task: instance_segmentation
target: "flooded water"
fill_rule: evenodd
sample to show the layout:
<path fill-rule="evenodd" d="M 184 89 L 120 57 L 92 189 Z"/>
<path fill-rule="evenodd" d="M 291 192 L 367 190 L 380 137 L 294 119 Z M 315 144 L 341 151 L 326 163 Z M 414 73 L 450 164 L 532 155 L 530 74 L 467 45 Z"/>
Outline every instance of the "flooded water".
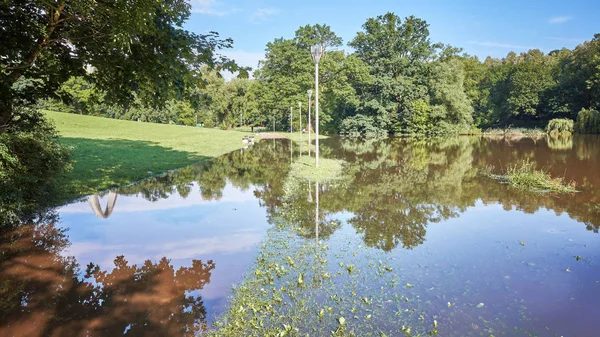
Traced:
<path fill-rule="evenodd" d="M 212 333 L 232 336 L 277 334 L 298 335 L 412 336 L 423 335 L 458 336 L 599 336 L 600 327 L 600 137 L 583 136 L 568 140 L 488 139 L 464 137 L 445 141 L 413 142 L 395 140 L 354 142 L 336 138 L 321 141 L 321 158 L 339 160 L 344 167 L 337 180 L 324 182 L 299 179 L 291 173 L 291 163 L 308 154 L 285 140 L 266 140 L 206 163 L 192 166 L 115 191 L 60 207 L 13 231 L 1 233 L 0 248 L 0 336 L 191 336 Z M 568 195 L 542 194 L 519 190 L 480 174 L 486 167 L 498 172 L 526 158 L 550 173 L 574 182 L 580 192 Z"/>

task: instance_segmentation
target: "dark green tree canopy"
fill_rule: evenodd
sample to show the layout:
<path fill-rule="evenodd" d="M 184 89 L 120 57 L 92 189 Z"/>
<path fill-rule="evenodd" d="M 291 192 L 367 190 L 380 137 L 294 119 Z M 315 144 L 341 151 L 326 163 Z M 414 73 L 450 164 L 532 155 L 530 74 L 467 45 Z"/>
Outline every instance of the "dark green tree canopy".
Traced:
<path fill-rule="evenodd" d="M 217 69 L 240 70 L 232 61 L 216 53 L 219 49 L 232 47 L 231 39 L 221 39 L 215 31 L 200 35 L 185 30 L 181 27 L 190 14 L 190 4 L 183 0 L 4 0 L 0 3 L 0 40 L 3 44 L 0 53 L 0 126 L 8 125 L 12 116 L 12 105 L 21 98 L 34 99 L 53 95 L 58 86 L 73 75 L 86 75 L 93 80 L 98 87 L 109 92 L 109 97 L 116 102 L 125 102 L 132 99 L 134 92 L 144 96 L 145 100 L 160 105 L 169 98 L 181 95 L 186 86 L 201 84 L 199 73 L 200 66 L 205 65 Z M 25 79 L 31 81 L 19 91 L 15 90 L 14 83 Z"/>

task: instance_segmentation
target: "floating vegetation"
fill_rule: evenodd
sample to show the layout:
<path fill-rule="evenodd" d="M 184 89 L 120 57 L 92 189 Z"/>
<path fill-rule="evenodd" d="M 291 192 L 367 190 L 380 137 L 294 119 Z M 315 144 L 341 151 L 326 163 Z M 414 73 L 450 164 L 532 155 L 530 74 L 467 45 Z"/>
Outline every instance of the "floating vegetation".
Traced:
<path fill-rule="evenodd" d="M 319 168 L 315 167 L 315 157 L 302 156 L 295 161 L 291 166 L 290 171 L 290 176 L 308 180 L 315 182 L 324 182 L 341 179 L 343 170 L 343 161 L 334 159 L 323 158 L 319 158 Z"/>
<path fill-rule="evenodd" d="M 507 183 L 514 187 L 541 193 L 572 193 L 577 192 L 575 182 L 566 183 L 563 177 L 553 177 L 546 171 L 542 169 L 536 169 L 536 164 L 527 159 L 511 166 L 508 166 L 504 175 L 492 174 L 494 167 L 490 166 L 483 172 L 489 177 Z"/>
<path fill-rule="evenodd" d="M 401 264 L 388 254 L 361 245 L 359 241 L 343 235 L 330 239 L 331 248 L 316 241 L 299 238 L 295 229 L 275 218 L 276 226 L 270 230 L 253 267 L 254 273 L 249 273 L 240 286 L 234 288 L 228 311 L 214 324 L 213 329 L 202 334 L 212 337 L 247 336 L 459 336 L 471 335 L 473 329 L 488 335 L 505 335 L 506 331 L 523 337 L 531 334 L 506 323 L 510 321 L 493 310 L 501 303 L 487 305 L 480 301 L 474 302 L 464 294 L 465 302 L 456 302 L 458 294 L 445 294 L 438 291 L 427 292 L 418 278 L 410 281 L 405 275 L 412 267 Z M 519 313 L 526 319 L 523 303 L 515 300 Z M 467 281 L 467 287 L 459 292 L 477 294 L 478 289 L 471 289 Z M 473 310 L 477 310 L 477 315 L 467 318 Z"/>

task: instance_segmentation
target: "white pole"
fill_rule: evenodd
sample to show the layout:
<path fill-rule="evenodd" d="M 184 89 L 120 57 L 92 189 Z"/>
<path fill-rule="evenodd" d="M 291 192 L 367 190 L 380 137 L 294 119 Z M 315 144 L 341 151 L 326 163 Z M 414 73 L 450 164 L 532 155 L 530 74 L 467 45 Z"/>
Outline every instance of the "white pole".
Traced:
<path fill-rule="evenodd" d="M 319 67 L 318 66 L 318 62 L 316 62 L 315 77 L 315 91 L 316 89 L 315 95 L 316 117 L 315 121 L 316 133 L 316 166 L 318 169 L 319 159 L 319 92 L 318 71 Z"/>
<path fill-rule="evenodd" d="M 311 104 L 310 100 L 311 98 L 309 94 L 308 111 L 308 150 L 308 154 L 310 158 L 310 154 L 311 136 Z"/>
<path fill-rule="evenodd" d="M 299 130 L 300 136 L 302 136 L 302 132 L 301 121 L 302 120 L 301 117 L 301 108 L 302 104 L 303 103 L 299 102 L 299 124 L 300 122 Z"/>
<path fill-rule="evenodd" d="M 292 120 L 292 115 L 293 107 L 290 107 L 290 133 L 293 133 Z"/>

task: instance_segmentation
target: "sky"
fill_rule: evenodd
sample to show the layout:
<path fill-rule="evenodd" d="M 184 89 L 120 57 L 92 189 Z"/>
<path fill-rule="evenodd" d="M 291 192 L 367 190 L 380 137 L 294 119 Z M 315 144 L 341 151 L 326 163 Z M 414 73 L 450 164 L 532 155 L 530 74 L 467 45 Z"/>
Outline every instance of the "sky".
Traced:
<path fill-rule="evenodd" d="M 301 1 L 247 0 L 192 0 L 192 14 L 184 28 L 197 33 L 217 32 L 224 38 L 233 38 L 234 47 L 222 53 L 237 61 L 241 65 L 256 68 L 259 60 L 264 59 L 265 45 L 277 38 L 293 38 L 298 27 L 308 24 L 327 24 L 346 43 L 352 40 L 367 19 L 391 11 L 403 18 L 412 15 L 428 21 L 431 40 L 463 48 L 465 52 L 483 59 L 487 56 L 504 57 L 509 51 L 522 52 L 536 48 L 546 52 L 564 47 L 572 49 L 583 41 L 592 40 L 594 33 L 600 33 L 600 0 L 521 0 L 469 1 L 465 0 L 443 1 L 414 0 L 410 1 L 376 0 L 365 1 L 351 0 L 305 0 Z M 346 45 L 344 49 L 351 51 Z"/>

